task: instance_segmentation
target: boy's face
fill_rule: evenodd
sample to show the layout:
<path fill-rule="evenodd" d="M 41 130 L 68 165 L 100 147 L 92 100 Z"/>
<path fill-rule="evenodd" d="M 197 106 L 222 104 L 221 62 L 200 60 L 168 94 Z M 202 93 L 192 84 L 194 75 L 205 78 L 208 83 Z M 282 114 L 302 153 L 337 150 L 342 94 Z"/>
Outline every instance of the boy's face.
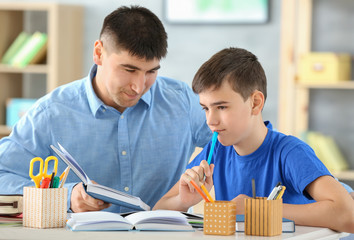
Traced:
<path fill-rule="evenodd" d="M 236 145 L 242 144 L 242 142 L 247 142 L 252 130 L 253 115 L 252 114 L 252 105 L 251 98 L 248 98 L 245 102 L 241 95 L 233 90 L 228 81 L 224 81 L 220 88 L 216 90 L 212 88 L 202 92 L 199 94 L 201 107 L 205 110 L 207 123 L 211 130 L 219 132 L 218 139 L 221 144 L 225 146 Z"/>

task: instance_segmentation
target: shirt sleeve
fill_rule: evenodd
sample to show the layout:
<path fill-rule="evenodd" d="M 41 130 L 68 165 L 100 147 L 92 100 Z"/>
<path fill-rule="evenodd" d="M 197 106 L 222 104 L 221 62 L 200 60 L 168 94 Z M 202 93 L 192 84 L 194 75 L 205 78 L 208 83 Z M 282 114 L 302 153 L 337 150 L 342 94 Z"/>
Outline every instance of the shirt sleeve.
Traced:
<path fill-rule="evenodd" d="M 45 110 L 36 104 L 35 107 L 28 111 L 26 115 L 24 115 L 14 127 L 10 136 L 2 138 L 0 141 L 0 194 L 23 194 L 23 187 L 28 186 L 34 186 L 34 182 L 32 182 L 29 176 L 29 168 L 31 159 L 35 157 L 40 157 L 44 160 L 48 156 L 53 155 L 49 145 L 53 143 L 53 138 L 48 124 L 51 122 L 47 115 Z M 68 192 L 68 210 L 70 207 L 71 192 L 73 185 L 68 185 L 70 188 Z M 58 165 L 62 164 L 58 158 Z M 38 174 L 34 171 L 34 175 Z"/>
<path fill-rule="evenodd" d="M 292 147 L 288 151 L 284 151 L 282 158 L 283 164 L 283 168 L 284 176 L 287 182 L 285 184 L 288 186 L 292 186 L 294 191 L 300 194 L 304 194 L 308 199 L 313 199 L 306 193 L 305 189 L 308 185 L 318 178 L 325 175 L 331 175 L 330 173 L 320 160 L 317 157 L 312 149 L 306 143 L 302 142 L 293 143 L 287 145 Z"/>

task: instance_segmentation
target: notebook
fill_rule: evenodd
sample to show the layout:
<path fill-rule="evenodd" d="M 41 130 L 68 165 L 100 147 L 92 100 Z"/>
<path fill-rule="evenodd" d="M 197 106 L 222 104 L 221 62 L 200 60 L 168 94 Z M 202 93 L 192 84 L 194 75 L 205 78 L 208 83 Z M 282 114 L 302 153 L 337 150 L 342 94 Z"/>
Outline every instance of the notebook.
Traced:
<path fill-rule="evenodd" d="M 21 214 L 23 210 L 23 196 L 18 194 L 10 194 L 8 195 L 0 194 L 0 215 L 14 215 Z"/>
<path fill-rule="evenodd" d="M 71 213 L 67 223 L 68 228 L 73 231 L 127 231 L 137 230 L 144 231 L 194 231 L 192 227 L 188 222 L 186 216 L 180 212 L 168 210 L 157 210 L 155 211 L 142 211 L 129 214 L 123 217 L 121 214 L 116 213 L 101 211 L 75 213 Z"/>
<path fill-rule="evenodd" d="M 50 146 L 55 152 L 74 172 L 82 181 L 85 189 L 88 194 L 93 197 L 104 201 L 110 203 L 122 206 L 133 209 L 140 210 L 150 210 L 150 206 L 143 202 L 139 197 L 133 196 L 123 192 L 101 185 L 92 183 L 91 181 L 84 171 L 73 157 L 58 143 L 60 150 L 56 148 L 56 147 L 52 145 Z"/>
<path fill-rule="evenodd" d="M 288 233 L 295 232 L 295 222 L 291 220 L 284 218 L 283 217 L 282 224 L 282 232 L 284 233 Z M 237 215 L 236 218 L 236 232 L 244 232 L 245 226 L 245 222 L 244 215 Z"/>

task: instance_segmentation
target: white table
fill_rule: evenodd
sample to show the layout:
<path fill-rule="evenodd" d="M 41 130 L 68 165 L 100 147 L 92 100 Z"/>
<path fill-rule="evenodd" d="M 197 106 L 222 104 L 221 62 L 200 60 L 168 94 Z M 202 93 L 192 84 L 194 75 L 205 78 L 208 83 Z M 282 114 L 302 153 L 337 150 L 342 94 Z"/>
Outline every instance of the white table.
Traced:
<path fill-rule="evenodd" d="M 161 239 L 166 240 L 181 240 L 216 239 L 237 239 L 256 240 L 260 239 L 264 240 L 283 239 L 302 239 L 300 240 L 309 239 L 337 239 L 350 235 L 347 233 L 339 233 L 326 228 L 318 228 L 312 227 L 296 226 L 296 232 L 292 233 L 283 233 L 282 235 L 271 237 L 266 237 L 248 236 L 241 233 L 237 233 L 234 235 L 226 236 L 208 235 L 204 235 L 202 231 L 188 232 L 133 232 L 123 231 L 101 232 L 73 232 L 63 228 L 57 229 L 39 229 L 20 227 L 0 227 L 0 239 L 13 240 L 36 240 L 40 239 L 53 240 L 84 240 L 97 239 L 112 240 L 125 239 L 134 240 L 139 239 L 148 240 L 150 239 L 157 240 Z"/>

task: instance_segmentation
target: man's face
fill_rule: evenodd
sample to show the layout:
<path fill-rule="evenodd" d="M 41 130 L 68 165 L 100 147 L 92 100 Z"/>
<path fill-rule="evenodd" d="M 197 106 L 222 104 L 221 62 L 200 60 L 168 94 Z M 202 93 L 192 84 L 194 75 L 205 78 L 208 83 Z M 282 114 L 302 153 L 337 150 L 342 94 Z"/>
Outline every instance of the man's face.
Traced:
<path fill-rule="evenodd" d="M 149 61 L 133 56 L 127 51 L 115 51 L 109 52 L 101 45 L 101 52 L 99 61 L 95 61 L 98 66 L 95 85 L 96 85 L 95 91 L 104 103 L 115 108 L 121 112 L 122 112 L 128 107 L 134 106 L 144 94 L 148 91 L 155 81 L 157 76 L 158 70 L 160 67 L 160 62 L 157 58 Z"/>

